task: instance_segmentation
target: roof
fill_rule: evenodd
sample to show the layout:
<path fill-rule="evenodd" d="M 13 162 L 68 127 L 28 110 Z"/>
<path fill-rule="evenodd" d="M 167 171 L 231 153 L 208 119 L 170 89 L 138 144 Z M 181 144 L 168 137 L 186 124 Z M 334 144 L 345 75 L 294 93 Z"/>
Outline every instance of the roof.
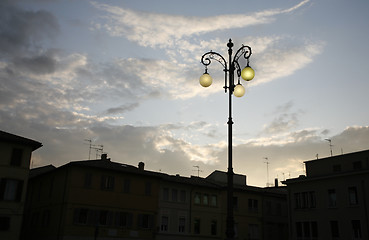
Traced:
<path fill-rule="evenodd" d="M 185 184 L 200 187 L 212 188 L 217 189 L 223 189 L 227 187 L 226 183 L 217 182 L 210 179 L 195 176 L 187 177 L 182 176 L 178 175 L 170 175 L 165 173 L 149 171 L 150 170 L 144 170 L 134 166 L 117 162 L 113 162 L 108 159 L 99 159 L 95 160 L 91 160 L 73 161 L 61 166 L 57 168 L 51 165 L 31 170 L 31 177 L 35 177 L 48 172 L 59 169 L 64 168 L 72 167 L 93 168 L 103 169 L 123 173 L 136 174 L 144 176 L 153 177 L 163 181 L 173 182 L 174 183 Z M 262 192 L 279 193 L 274 190 L 257 187 L 253 186 L 249 186 L 245 184 L 246 185 L 234 185 L 234 190 L 237 191 L 245 191 L 243 190 L 258 192 Z"/>
<path fill-rule="evenodd" d="M 30 169 L 30 173 L 29 177 L 32 178 L 37 176 L 51 171 L 55 169 L 56 169 L 56 167 L 52 165 L 47 165 L 45 166 L 44 166 L 36 168 Z"/>
<path fill-rule="evenodd" d="M 292 184 L 304 182 L 315 181 L 320 181 L 326 179 L 333 179 L 337 178 L 348 177 L 356 175 L 356 176 L 361 175 L 367 175 L 369 174 L 369 170 L 367 169 L 363 169 L 361 170 L 342 172 L 326 175 L 320 175 L 311 177 L 303 175 L 300 175 L 300 176 L 296 178 L 286 179 L 286 180 L 281 183 L 283 183 L 287 185 Z"/>
<path fill-rule="evenodd" d="M 369 150 L 363 150 L 361 151 L 360 151 L 348 153 L 337 155 L 321 158 L 310 160 L 304 161 L 305 165 L 307 163 L 313 163 L 321 161 L 331 160 L 345 158 L 350 158 L 354 156 L 363 156 L 368 157 L 369 155 Z"/>
<path fill-rule="evenodd" d="M 146 170 L 142 170 L 134 166 L 117 162 L 113 162 L 109 160 L 104 160 L 99 159 L 95 160 L 73 161 L 61 167 L 74 166 L 89 167 L 109 170 L 127 173 L 136 174 L 153 177 L 172 182 L 195 185 L 199 186 L 208 187 L 217 187 L 217 185 L 209 181 L 204 178 L 191 176 L 192 177 L 185 177 L 177 175 L 170 175 L 165 173 L 157 172 Z"/>
<path fill-rule="evenodd" d="M 32 149 L 33 151 L 43 146 L 42 145 L 40 142 L 30 139 L 16 135 L 2 131 L 0 129 L 0 142 L 5 142 L 21 144 L 32 147 Z"/>

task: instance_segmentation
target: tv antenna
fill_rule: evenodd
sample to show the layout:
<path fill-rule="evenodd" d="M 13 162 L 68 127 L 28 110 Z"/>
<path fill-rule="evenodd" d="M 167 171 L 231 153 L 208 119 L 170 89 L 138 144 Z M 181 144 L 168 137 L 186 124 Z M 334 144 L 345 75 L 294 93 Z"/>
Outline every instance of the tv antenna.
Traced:
<path fill-rule="evenodd" d="M 94 149 L 96 152 L 96 158 L 97 160 L 100 152 L 100 157 L 103 152 L 103 145 L 100 145 L 92 144 L 92 140 L 90 139 L 85 139 L 83 140 L 89 143 L 87 143 L 89 146 L 89 158 L 88 158 L 90 161 L 91 157 L 91 149 Z"/>
<path fill-rule="evenodd" d="M 196 165 L 198 166 L 192 166 L 198 169 L 197 170 L 193 170 L 193 171 L 197 171 L 198 178 L 199 176 L 199 172 L 203 172 L 204 171 L 200 170 L 200 166 Z"/>
<path fill-rule="evenodd" d="M 266 163 L 267 169 L 267 181 L 266 186 L 269 187 L 269 167 L 270 161 L 269 163 L 268 157 L 264 157 L 265 160 L 267 160 L 263 163 Z"/>
<path fill-rule="evenodd" d="M 333 156 L 332 150 L 332 146 L 333 146 L 331 143 L 331 139 L 324 139 L 329 142 L 330 150 L 331 156 Z"/>

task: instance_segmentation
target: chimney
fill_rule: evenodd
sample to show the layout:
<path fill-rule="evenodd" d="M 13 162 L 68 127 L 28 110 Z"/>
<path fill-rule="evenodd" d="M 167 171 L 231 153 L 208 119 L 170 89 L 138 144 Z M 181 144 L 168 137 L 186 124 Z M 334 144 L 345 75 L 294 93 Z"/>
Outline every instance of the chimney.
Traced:
<path fill-rule="evenodd" d="M 275 187 L 278 187 L 278 178 L 275 178 Z"/>
<path fill-rule="evenodd" d="M 144 170 L 144 166 L 145 166 L 144 162 L 139 162 L 138 167 L 139 170 Z"/>
<path fill-rule="evenodd" d="M 111 160 L 107 158 L 107 153 L 103 153 L 105 154 L 101 154 L 101 160 L 105 161 L 109 161 Z"/>

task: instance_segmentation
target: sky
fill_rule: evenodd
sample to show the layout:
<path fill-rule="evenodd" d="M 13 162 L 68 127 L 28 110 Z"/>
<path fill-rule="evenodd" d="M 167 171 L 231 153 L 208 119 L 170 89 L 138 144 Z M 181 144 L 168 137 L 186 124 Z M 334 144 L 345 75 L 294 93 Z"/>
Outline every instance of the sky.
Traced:
<path fill-rule="evenodd" d="M 160 0 L 118 1 L 6 0 L 0 2 L 0 129 L 5 131 L 41 142 L 43 147 L 33 152 L 31 168 L 49 165 L 60 166 L 69 162 L 99 158 L 99 152 L 93 148 L 89 154 L 89 139 L 93 145 L 103 145 L 103 151 L 114 161 L 136 166 L 141 161 L 145 163 L 145 169 L 171 174 L 207 176 L 215 170 L 227 171 L 227 145 L 228 95 L 224 93 L 224 74 L 222 65 L 214 60 L 207 69 L 213 78 L 213 84 L 207 88 L 200 87 L 199 78 L 204 72 L 200 57 L 211 49 L 228 59 L 227 44 L 230 38 L 234 43 L 234 53 L 243 45 L 251 46 L 250 66 L 255 70 L 255 78 L 249 82 L 241 81 L 247 92 L 242 98 L 233 97 L 233 168 L 235 173 L 247 175 L 247 185 L 265 187 L 277 178 L 281 181 L 304 174 L 304 161 L 330 156 L 330 138 L 333 155 L 342 154 L 369 149 L 369 112 L 366 107 L 369 101 L 369 31 L 367 27 L 369 20 L 369 0 L 314 0 L 220 1 L 192 0 L 180 1 Z"/>

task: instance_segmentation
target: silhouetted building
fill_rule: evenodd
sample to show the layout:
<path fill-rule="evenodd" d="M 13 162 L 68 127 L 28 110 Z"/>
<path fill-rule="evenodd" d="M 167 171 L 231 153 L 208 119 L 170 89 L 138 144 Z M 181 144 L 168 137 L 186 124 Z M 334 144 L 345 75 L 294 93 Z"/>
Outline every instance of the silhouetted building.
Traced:
<path fill-rule="evenodd" d="M 12 134 L 0 130 L 0 151 L 1 155 L 0 160 L 0 239 L 13 240 L 18 240 L 20 236 L 26 192 L 29 172 L 30 161 L 32 152 L 41 147 L 43 145 L 36 141 Z"/>
<path fill-rule="evenodd" d="M 225 239 L 226 210 L 226 182 L 222 181 L 225 172 L 216 171 L 206 178 L 196 177 L 186 177 L 145 170 L 144 163 L 140 162 L 138 167 L 110 161 L 104 154 L 101 159 L 71 162 L 58 168 L 51 166 L 33 169 L 30 176 L 24 233 L 24 239 L 61 239 L 65 240 L 80 239 L 157 239 L 165 240 L 206 239 Z M 287 231 L 284 238 L 276 238 L 277 235 L 266 238 L 265 231 L 279 226 L 287 229 L 286 190 L 282 188 L 262 188 L 247 186 L 245 181 L 235 182 L 234 190 L 236 233 L 239 239 L 286 239 Z M 237 175 L 239 179 L 246 179 L 245 175 Z"/>
<path fill-rule="evenodd" d="M 344 239 L 369 239 L 368 211 L 369 207 L 369 150 L 334 156 L 305 162 L 306 170 L 306 176 L 302 176 L 293 179 L 289 179 L 284 182 L 288 186 L 289 218 L 290 233 L 291 239 Z"/>

